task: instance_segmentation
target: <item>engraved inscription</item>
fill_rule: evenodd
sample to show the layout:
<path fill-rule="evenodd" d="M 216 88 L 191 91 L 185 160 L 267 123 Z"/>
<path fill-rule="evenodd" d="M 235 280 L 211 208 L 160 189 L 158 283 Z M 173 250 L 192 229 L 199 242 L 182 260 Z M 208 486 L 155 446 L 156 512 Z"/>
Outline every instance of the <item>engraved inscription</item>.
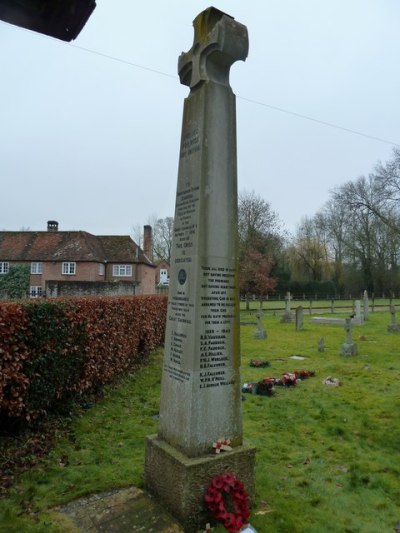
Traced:
<path fill-rule="evenodd" d="M 194 237 L 196 234 L 198 225 L 197 221 L 199 197 L 199 186 L 192 186 L 177 192 L 176 209 L 174 231 L 174 244 L 179 254 L 188 256 L 192 253 L 194 245 Z"/>
<path fill-rule="evenodd" d="M 180 153 L 180 157 L 181 159 L 191 155 L 196 152 L 200 151 L 200 139 L 199 132 L 198 128 L 195 128 L 182 138 Z"/>
<path fill-rule="evenodd" d="M 233 268 L 227 267 L 201 266 L 201 295 L 200 299 L 201 313 L 200 317 L 205 325 L 205 330 L 200 336 L 200 388 L 217 387 L 235 383 L 230 377 L 232 351 L 231 339 L 232 327 L 234 316 L 235 299 L 234 295 L 235 287 L 234 281 L 235 277 L 235 272 Z"/>

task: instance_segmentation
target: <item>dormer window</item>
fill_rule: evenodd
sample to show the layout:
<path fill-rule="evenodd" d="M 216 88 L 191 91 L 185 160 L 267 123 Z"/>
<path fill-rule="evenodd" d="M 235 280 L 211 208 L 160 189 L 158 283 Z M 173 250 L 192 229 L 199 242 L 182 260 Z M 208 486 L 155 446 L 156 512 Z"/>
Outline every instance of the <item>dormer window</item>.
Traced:
<path fill-rule="evenodd" d="M 63 262 L 62 265 L 62 274 L 65 275 L 75 275 L 76 273 L 76 263 L 74 262 Z"/>

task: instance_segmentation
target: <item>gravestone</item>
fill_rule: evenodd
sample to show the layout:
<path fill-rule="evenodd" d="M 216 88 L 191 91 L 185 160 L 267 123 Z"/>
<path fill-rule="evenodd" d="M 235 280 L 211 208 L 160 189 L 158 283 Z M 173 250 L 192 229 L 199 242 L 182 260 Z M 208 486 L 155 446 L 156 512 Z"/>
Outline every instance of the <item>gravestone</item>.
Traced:
<path fill-rule="evenodd" d="M 237 227 L 237 175 L 235 98 L 229 83 L 229 69 L 236 60 L 246 60 L 248 49 L 247 28 L 216 8 L 208 8 L 194 19 L 194 43 L 190 51 L 179 56 L 178 69 L 181 83 L 190 87 L 190 93 L 184 103 L 173 242 L 158 434 L 147 437 L 145 463 L 145 485 L 183 525 L 186 532 L 197 531 L 210 521 L 203 499 L 205 490 L 212 478 L 225 472 L 232 472 L 243 482 L 252 499 L 254 492 L 255 448 L 244 443 L 242 433 L 240 359 Z M 213 444 L 220 439 L 230 439 L 232 450 L 215 455 Z"/>
<path fill-rule="evenodd" d="M 368 320 L 369 310 L 369 303 L 368 294 L 367 290 L 364 290 L 363 297 L 363 317 L 366 322 Z"/>
<path fill-rule="evenodd" d="M 302 306 L 298 306 L 296 309 L 296 330 L 300 330 L 303 329 L 303 308 Z"/>
<path fill-rule="evenodd" d="M 281 323 L 291 323 L 293 319 L 291 313 L 291 297 L 290 292 L 287 292 L 285 299 L 285 310 L 283 315 L 281 319 Z"/>
<path fill-rule="evenodd" d="M 361 302 L 360 300 L 356 300 L 355 303 L 355 314 L 354 318 L 353 323 L 361 324 L 363 322 L 363 318 L 361 314 Z"/>
<path fill-rule="evenodd" d="M 396 310 L 394 305 L 390 305 L 391 321 L 387 328 L 388 332 L 395 333 L 400 333 L 400 324 L 396 322 Z"/>
<path fill-rule="evenodd" d="M 325 348 L 325 342 L 323 337 L 321 337 L 318 339 L 318 343 L 317 346 L 318 352 L 324 352 Z"/>
<path fill-rule="evenodd" d="M 345 319 L 345 324 L 344 328 L 346 333 L 346 339 L 344 344 L 342 344 L 341 349 L 341 355 L 346 356 L 350 356 L 357 355 L 358 351 L 357 344 L 353 343 L 352 336 L 352 326 L 350 317 Z"/>
<path fill-rule="evenodd" d="M 256 314 L 257 320 L 257 328 L 254 334 L 254 338 L 257 339 L 265 339 L 267 338 L 267 334 L 266 330 L 263 325 L 262 320 L 263 314 L 261 310 L 258 310 Z"/>

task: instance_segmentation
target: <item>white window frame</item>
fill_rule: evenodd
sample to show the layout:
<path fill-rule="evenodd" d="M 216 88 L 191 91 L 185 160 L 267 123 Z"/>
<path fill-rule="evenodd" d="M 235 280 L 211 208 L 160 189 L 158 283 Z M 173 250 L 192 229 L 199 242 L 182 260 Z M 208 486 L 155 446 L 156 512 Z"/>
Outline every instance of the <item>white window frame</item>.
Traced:
<path fill-rule="evenodd" d="M 132 265 L 128 264 L 117 264 L 113 265 L 113 276 L 116 277 L 131 277 L 132 275 Z"/>
<path fill-rule="evenodd" d="M 0 262 L 0 275 L 3 274 L 7 274 L 9 271 L 9 262 Z"/>
<path fill-rule="evenodd" d="M 62 274 L 65 275 L 75 275 L 76 273 L 76 262 L 63 262 L 62 265 Z"/>
<path fill-rule="evenodd" d="M 43 272 L 43 263 L 41 262 L 32 262 L 31 264 L 31 268 L 30 273 L 33 274 L 42 274 Z"/>
<path fill-rule="evenodd" d="M 30 298 L 34 298 L 41 297 L 42 295 L 42 287 L 40 286 L 30 286 L 30 294 L 29 292 Z"/>
<path fill-rule="evenodd" d="M 103 263 L 99 263 L 98 266 L 98 275 L 103 275 L 101 276 L 105 275 L 105 265 Z"/>

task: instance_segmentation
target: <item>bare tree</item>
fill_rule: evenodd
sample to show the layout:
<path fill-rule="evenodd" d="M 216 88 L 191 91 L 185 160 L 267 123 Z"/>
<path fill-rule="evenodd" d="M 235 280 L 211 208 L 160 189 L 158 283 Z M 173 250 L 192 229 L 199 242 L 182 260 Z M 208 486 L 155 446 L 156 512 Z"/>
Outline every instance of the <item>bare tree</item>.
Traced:
<path fill-rule="evenodd" d="M 170 263 L 171 259 L 172 242 L 173 238 L 174 225 L 174 221 L 173 217 L 168 217 L 161 219 L 157 219 L 157 220 L 154 226 L 153 237 L 153 252 L 155 259 L 159 261 L 163 260 Z"/>

